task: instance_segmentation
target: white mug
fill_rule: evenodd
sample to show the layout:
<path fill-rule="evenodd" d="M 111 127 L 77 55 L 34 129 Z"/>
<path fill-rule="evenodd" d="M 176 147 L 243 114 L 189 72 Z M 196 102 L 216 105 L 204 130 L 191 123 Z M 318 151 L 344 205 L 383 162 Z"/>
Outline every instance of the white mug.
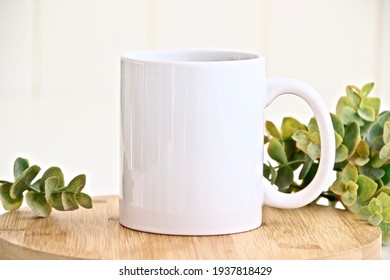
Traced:
<path fill-rule="evenodd" d="M 329 113 L 318 93 L 312 88 L 302 82 L 288 78 L 265 78 L 265 57 L 246 53 L 218 51 L 152 50 L 123 54 L 121 61 L 121 161 L 120 222 L 123 226 L 137 230 L 156 233 L 180 235 L 211 235 L 237 233 L 257 228 L 262 224 L 262 205 L 284 208 L 297 208 L 314 201 L 325 188 L 333 168 L 335 149 L 333 128 Z M 318 122 L 321 138 L 321 159 L 316 176 L 306 188 L 296 193 L 288 194 L 279 192 L 263 178 L 263 137 L 264 109 L 275 97 L 286 93 L 294 94 L 302 98 L 310 105 Z"/>

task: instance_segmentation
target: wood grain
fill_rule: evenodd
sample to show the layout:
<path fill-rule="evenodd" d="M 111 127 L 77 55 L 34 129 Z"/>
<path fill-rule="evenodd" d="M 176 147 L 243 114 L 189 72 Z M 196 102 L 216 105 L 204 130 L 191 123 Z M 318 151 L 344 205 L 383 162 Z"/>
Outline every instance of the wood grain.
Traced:
<path fill-rule="evenodd" d="M 254 230 L 238 234 L 214 236 L 171 236 L 146 233 L 127 229 L 120 225 L 118 219 L 118 197 L 114 196 L 93 198 L 94 208 L 90 210 L 81 209 L 71 212 L 55 212 L 47 219 L 35 218 L 30 209 L 26 208 L 0 215 L 0 259 L 379 259 L 381 250 L 381 230 L 361 221 L 353 213 L 322 206 L 307 206 L 299 209 L 287 210 L 264 207 L 264 225 Z"/>

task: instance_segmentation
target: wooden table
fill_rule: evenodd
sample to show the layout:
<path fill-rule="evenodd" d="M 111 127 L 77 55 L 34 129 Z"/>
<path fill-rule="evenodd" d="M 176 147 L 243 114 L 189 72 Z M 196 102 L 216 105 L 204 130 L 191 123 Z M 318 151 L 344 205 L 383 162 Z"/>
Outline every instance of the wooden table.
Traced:
<path fill-rule="evenodd" d="M 237 234 L 216 236 L 171 236 L 139 232 L 122 227 L 118 221 L 118 196 L 106 196 L 93 198 L 94 208 L 91 210 L 81 209 L 71 212 L 53 212 L 49 218 L 36 218 L 28 207 L 0 215 L 0 259 L 379 259 L 381 250 L 381 233 L 380 229 L 360 220 L 353 213 L 322 206 L 307 206 L 299 209 L 287 210 L 264 207 L 264 225 L 252 231 Z"/>

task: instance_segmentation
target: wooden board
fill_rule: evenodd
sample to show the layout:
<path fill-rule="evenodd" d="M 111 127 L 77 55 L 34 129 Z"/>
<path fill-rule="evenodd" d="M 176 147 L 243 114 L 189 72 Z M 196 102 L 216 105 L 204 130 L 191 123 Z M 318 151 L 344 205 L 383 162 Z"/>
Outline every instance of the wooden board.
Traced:
<path fill-rule="evenodd" d="M 0 215 L 0 259 L 379 259 L 381 250 L 381 230 L 361 221 L 353 213 L 322 206 L 307 206 L 299 209 L 289 210 L 276 209 L 268 207 L 264 207 L 264 223 L 260 228 L 244 233 L 215 236 L 171 236 L 139 232 L 122 227 L 118 221 L 118 197 L 114 196 L 93 198 L 94 208 L 90 210 L 81 209 L 71 212 L 53 212 L 49 218 L 35 218 L 30 209 L 26 208 Z"/>

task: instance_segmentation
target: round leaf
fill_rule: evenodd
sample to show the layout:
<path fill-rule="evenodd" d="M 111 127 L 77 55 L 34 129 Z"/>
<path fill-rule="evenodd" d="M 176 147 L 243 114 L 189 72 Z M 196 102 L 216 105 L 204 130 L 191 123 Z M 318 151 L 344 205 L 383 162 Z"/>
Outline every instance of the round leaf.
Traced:
<path fill-rule="evenodd" d="M 337 148 L 336 152 L 336 156 L 335 163 L 342 162 L 348 158 L 348 148 L 343 144 L 342 144 Z"/>
<path fill-rule="evenodd" d="M 341 181 L 337 181 L 335 182 L 334 182 L 332 186 L 331 185 L 330 190 L 334 193 L 338 195 L 341 195 L 345 193 L 346 191 L 346 186 L 345 182 Z"/>
<path fill-rule="evenodd" d="M 42 191 L 45 189 L 45 181 L 50 177 L 57 177 L 59 181 L 58 183 L 58 187 L 56 188 L 62 188 L 64 185 L 64 176 L 60 168 L 58 167 L 51 167 L 47 169 L 42 176 L 41 180 L 40 187 Z"/>
<path fill-rule="evenodd" d="M 383 160 L 390 160 L 390 143 L 389 143 L 382 147 L 382 149 L 380 151 L 379 158 Z"/>
<path fill-rule="evenodd" d="M 335 132 L 336 132 L 342 137 L 344 137 L 345 129 L 343 124 L 339 117 L 337 115 L 330 113 L 331 119 Z"/>
<path fill-rule="evenodd" d="M 380 99 L 375 97 L 371 97 L 363 99 L 362 105 L 365 106 L 370 107 L 374 110 L 375 114 L 375 116 L 379 116 L 378 115 L 380 108 Z"/>
<path fill-rule="evenodd" d="M 281 133 L 282 137 L 285 138 L 290 138 L 296 131 L 301 130 L 306 130 L 306 127 L 301 123 L 297 120 L 291 117 L 286 117 L 282 120 Z"/>
<path fill-rule="evenodd" d="M 347 192 L 346 192 L 341 195 L 341 199 L 344 205 L 345 204 L 347 206 L 351 206 L 356 202 L 357 198 L 357 194 L 349 192 L 348 190 Z"/>
<path fill-rule="evenodd" d="M 81 174 L 72 179 L 72 180 L 68 185 L 65 190 L 68 192 L 74 193 L 76 195 L 81 192 L 81 190 L 85 187 L 86 181 L 86 176 L 83 174 Z M 273 139 L 274 140 L 273 138 L 271 141 L 271 143 Z"/>
<path fill-rule="evenodd" d="M 313 116 L 313 118 L 311 118 L 309 122 L 308 127 L 309 132 L 315 132 L 319 133 L 319 128 L 316 120 Z"/>
<path fill-rule="evenodd" d="M 345 181 L 343 182 L 351 181 L 356 182 L 358 178 L 358 171 L 356 167 L 350 162 L 344 167 L 344 168 L 341 172 L 337 172 L 337 181 Z"/>
<path fill-rule="evenodd" d="M 369 217 L 368 221 L 373 225 L 375 226 L 379 226 L 379 225 L 382 221 L 383 220 L 383 216 L 381 214 L 377 213 Z"/>
<path fill-rule="evenodd" d="M 27 159 L 21 158 L 20 157 L 16 159 L 14 163 L 14 177 L 16 181 L 22 173 L 29 167 L 29 163 Z"/>
<path fill-rule="evenodd" d="M 390 198 L 389 194 L 383 192 L 379 194 L 377 198 L 380 202 L 383 208 L 386 209 L 384 208 L 389 208 L 390 206 Z"/>
<path fill-rule="evenodd" d="M 347 96 L 344 96 L 340 97 L 336 106 L 336 113 L 339 118 L 343 117 L 342 116 L 342 113 L 345 107 L 352 107 L 352 105 Z"/>
<path fill-rule="evenodd" d="M 16 200 L 10 197 L 10 191 L 12 184 L 13 183 L 7 182 L 3 182 L 1 183 L 0 184 L 0 200 L 5 210 L 15 210 L 19 208 L 22 204 L 23 200 L 23 196 L 22 194 L 18 196 Z"/>
<path fill-rule="evenodd" d="M 290 166 L 286 165 L 287 166 L 283 166 L 278 169 L 277 176 L 275 182 L 275 183 L 278 187 L 282 189 L 287 187 L 291 185 L 293 181 L 294 177 L 293 169 Z"/>
<path fill-rule="evenodd" d="M 274 137 L 275 138 L 281 138 L 281 136 L 276 126 L 270 121 L 266 121 L 265 125 L 266 129 L 270 136 Z"/>
<path fill-rule="evenodd" d="M 366 220 L 368 220 L 371 215 L 372 215 L 368 207 L 366 206 L 364 206 L 360 208 L 357 213 L 361 219 Z"/>
<path fill-rule="evenodd" d="M 359 198 L 363 201 L 365 201 L 371 198 L 375 193 L 377 189 L 377 183 L 368 177 L 363 175 L 359 175 L 357 180 L 358 188 L 358 194 Z"/>
<path fill-rule="evenodd" d="M 40 171 L 40 167 L 39 167 L 35 165 L 28 168 L 22 172 L 22 173 L 18 178 L 13 184 L 11 187 L 10 192 L 10 197 L 14 199 L 17 199 L 24 191 L 28 189 L 30 184 Z"/>
<path fill-rule="evenodd" d="M 383 131 L 383 139 L 385 144 L 386 144 L 390 143 L 390 121 L 386 121 L 384 124 Z"/>
<path fill-rule="evenodd" d="M 368 96 L 369 94 L 372 90 L 374 86 L 374 83 L 372 82 L 370 83 L 368 83 L 364 85 L 363 86 L 361 90 L 361 94 L 364 96 Z"/>
<path fill-rule="evenodd" d="M 363 119 L 370 122 L 374 121 L 376 116 L 375 115 L 375 110 L 372 108 L 367 106 L 363 106 L 359 108 L 357 112 L 358 112 L 359 116 Z"/>
<path fill-rule="evenodd" d="M 285 164 L 287 163 L 287 158 L 286 154 L 282 145 L 279 141 L 275 139 L 271 139 L 267 150 L 268 153 L 271 158 L 280 163 Z"/>
<path fill-rule="evenodd" d="M 346 106 L 343 110 L 341 115 L 341 119 L 344 124 L 346 125 L 357 122 L 356 123 L 360 126 L 362 126 L 364 125 L 364 121 L 360 118 L 358 114 L 353 108 Z"/>
<path fill-rule="evenodd" d="M 370 211 L 372 214 L 381 213 L 383 210 L 383 208 L 380 201 L 376 198 L 372 198 L 368 206 Z"/>
<path fill-rule="evenodd" d="M 52 194 L 53 194 L 58 187 L 59 185 L 60 179 L 57 177 L 53 177 L 55 176 L 51 177 L 50 177 L 45 180 L 45 196 L 46 200 L 50 203 Z"/>
<path fill-rule="evenodd" d="M 354 86 L 347 86 L 346 91 L 347 97 L 348 95 L 349 100 L 353 106 L 353 107 L 357 108 L 359 106 L 362 99 L 359 92 L 360 90 Z"/>
<path fill-rule="evenodd" d="M 62 191 L 62 200 L 63 206 L 65 211 L 70 211 L 75 210 L 79 208 L 78 205 L 77 201 L 73 193 L 68 192 L 64 191 L 63 193 Z"/>
<path fill-rule="evenodd" d="M 353 155 L 354 154 L 358 144 L 360 141 L 361 140 L 360 135 L 360 131 L 359 127 L 357 123 L 354 122 L 348 125 L 347 126 L 345 132 L 343 143 L 348 149 L 349 153 L 349 157 Z"/>
<path fill-rule="evenodd" d="M 48 217 L 51 213 L 51 207 L 47 201 L 46 200 L 44 194 L 35 192 L 36 191 L 29 191 L 26 195 L 26 201 L 29 206 L 37 216 L 42 217 Z"/>
<path fill-rule="evenodd" d="M 76 199 L 80 206 L 84 207 L 82 208 L 91 209 L 92 207 L 92 200 L 90 196 L 84 193 L 79 193 L 78 195 L 77 193 Z"/>

